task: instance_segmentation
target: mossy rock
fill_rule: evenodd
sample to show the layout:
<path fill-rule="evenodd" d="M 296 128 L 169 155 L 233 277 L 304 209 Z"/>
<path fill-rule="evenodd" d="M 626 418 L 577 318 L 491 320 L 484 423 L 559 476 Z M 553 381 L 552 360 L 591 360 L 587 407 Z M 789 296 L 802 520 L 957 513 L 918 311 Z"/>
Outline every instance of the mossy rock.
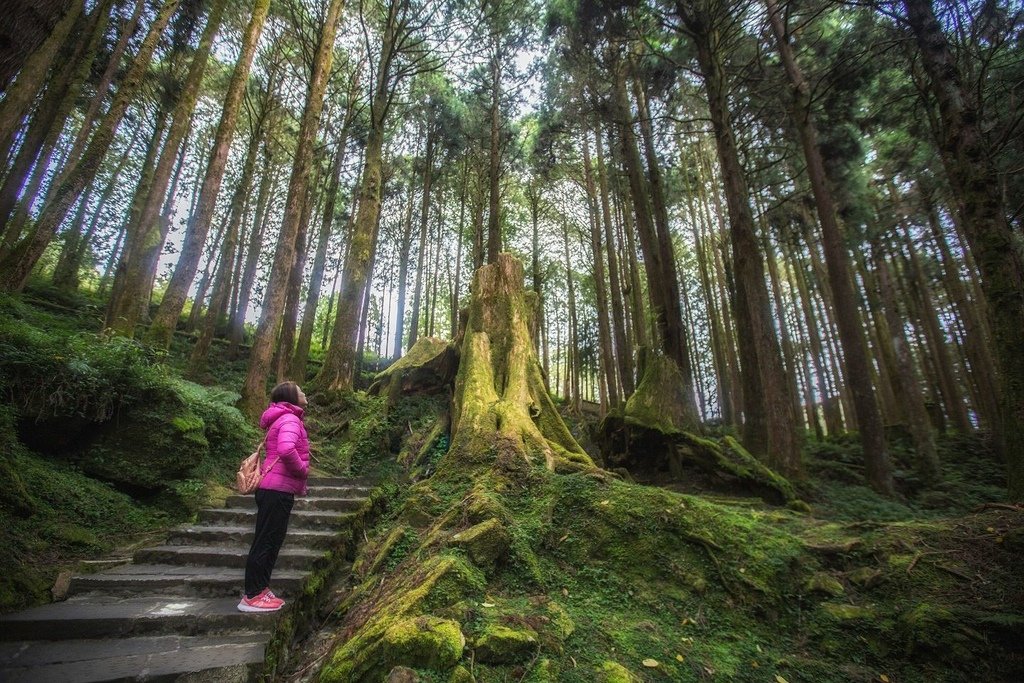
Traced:
<path fill-rule="evenodd" d="M 396 666 L 387 674 L 386 683 L 419 683 L 420 679 L 419 675 L 414 670 L 404 666 Z"/>
<path fill-rule="evenodd" d="M 504 560 L 508 553 L 510 538 L 502 523 L 496 519 L 492 518 L 471 527 L 452 536 L 451 545 L 464 549 L 474 563 L 485 568 L 490 567 Z"/>
<path fill-rule="evenodd" d="M 209 450 L 204 421 L 178 396 L 165 396 L 155 404 L 143 403 L 132 407 L 119 419 L 107 424 L 99 437 L 88 450 L 76 459 L 78 466 L 89 475 L 125 486 L 154 490 L 162 488 L 172 481 L 188 478 L 189 472 L 207 458 Z"/>
<path fill-rule="evenodd" d="M 384 631 L 381 646 L 388 663 L 385 667 L 399 665 L 445 671 L 451 669 L 461 659 L 466 640 L 458 622 L 430 616 L 420 616 L 398 621 Z"/>
<path fill-rule="evenodd" d="M 448 342 L 435 337 L 420 337 L 404 356 L 376 376 L 367 393 L 371 396 L 396 392 L 404 394 L 420 392 L 433 392 L 445 390 L 451 383 L 458 367 L 458 353 L 456 348 Z M 391 387 L 393 381 L 399 382 L 399 386 Z"/>
<path fill-rule="evenodd" d="M 536 652 L 539 644 L 536 632 L 528 628 L 515 628 L 499 625 L 491 625 L 475 640 L 474 647 L 477 660 L 487 663 L 502 664 L 508 664 L 527 660 Z"/>
<path fill-rule="evenodd" d="M 845 591 L 844 587 L 836 578 L 829 574 L 824 572 L 817 572 L 808 579 L 804 586 L 805 591 L 811 593 L 821 593 L 833 597 L 837 597 L 843 595 Z"/>
<path fill-rule="evenodd" d="M 834 620 L 840 622 L 864 622 L 871 621 L 877 618 L 877 610 L 870 606 L 861 606 L 849 604 L 825 603 L 820 606 L 826 614 Z"/>
<path fill-rule="evenodd" d="M 465 666 L 459 665 L 453 670 L 449 679 L 449 683 L 476 683 L 476 679 L 473 675 Z"/>
<path fill-rule="evenodd" d="M 597 680 L 601 683 L 638 683 L 641 679 L 619 663 L 610 660 L 603 663 L 597 673 Z"/>
<path fill-rule="evenodd" d="M 870 567 L 860 567 L 848 573 L 846 578 L 853 584 L 861 588 L 868 589 L 874 588 L 882 582 L 884 578 L 883 574 L 880 570 Z"/>
<path fill-rule="evenodd" d="M 945 607 L 928 603 L 922 603 L 901 614 L 898 620 L 900 629 L 904 636 L 908 652 L 920 647 L 936 648 L 954 645 L 954 637 L 958 631 L 959 622 L 953 612 Z"/>

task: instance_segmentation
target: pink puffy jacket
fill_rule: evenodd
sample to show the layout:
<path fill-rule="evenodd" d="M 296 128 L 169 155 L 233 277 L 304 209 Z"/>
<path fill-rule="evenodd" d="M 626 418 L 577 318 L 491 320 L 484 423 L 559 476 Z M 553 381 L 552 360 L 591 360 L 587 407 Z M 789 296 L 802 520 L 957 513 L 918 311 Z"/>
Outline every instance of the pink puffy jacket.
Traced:
<path fill-rule="evenodd" d="M 305 495 L 309 464 L 309 444 L 306 431 L 302 420 L 304 411 L 301 407 L 285 402 L 271 403 L 260 418 L 260 427 L 267 431 L 266 446 L 266 459 L 263 466 L 270 464 L 270 469 L 265 472 L 259 488 L 301 495 Z"/>

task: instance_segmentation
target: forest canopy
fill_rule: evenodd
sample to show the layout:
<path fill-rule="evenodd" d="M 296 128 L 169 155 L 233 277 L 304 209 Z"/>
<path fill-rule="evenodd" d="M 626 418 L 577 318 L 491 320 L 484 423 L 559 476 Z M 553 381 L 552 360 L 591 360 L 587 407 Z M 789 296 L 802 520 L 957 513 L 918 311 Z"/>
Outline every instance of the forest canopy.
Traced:
<path fill-rule="evenodd" d="M 942 478 L 935 437 L 944 433 L 981 434 L 1006 467 L 1011 499 L 1024 498 L 1024 270 L 1022 263 L 1022 10 L 1018 2 L 699 0 L 695 2 L 388 0 L 69 0 L 40 4 L 36 21 L 2 58 L 0 117 L 0 287 L 11 293 L 47 283 L 63 291 L 93 290 L 105 297 L 104 329 L 166 350 L 175 334 L 191 338 L 190 374 L 202 378 L 212 343 L 222 337 L 248 363 L 239 406 L 251 414 L 265 402 L 267 382 L 294 377 L 322 391 L 348 391 L 428 337 L 457 338 L 474 271 L 509 251 L 522 261 L 534 313 L 530 332 L 545 386 L 572 414 L 587 411 L 658 430 L 658 420 L 642 414 L 639 388 L 667 382 L 674 425 L 690 435 L 725 429 L 754 457 L 785 477 L 802 479 L 804 442 L 854 432 L 862 445 L 865 480 L 882 495 L 895 495 L 890 441 L 900 433 L 913 443 L 915 476 L 927 485 Z"/>

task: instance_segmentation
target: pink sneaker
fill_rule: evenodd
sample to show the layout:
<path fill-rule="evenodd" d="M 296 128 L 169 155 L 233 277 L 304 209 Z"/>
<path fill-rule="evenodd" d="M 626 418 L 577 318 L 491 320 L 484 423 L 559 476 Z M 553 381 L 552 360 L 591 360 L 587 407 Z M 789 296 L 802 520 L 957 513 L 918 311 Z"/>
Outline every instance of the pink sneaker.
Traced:
<path fill-rule="evenodd" d="M 278 598 L 268 588 L 252 598 L 248 598 L 243 594 L 242 598 L 237 607 L 239 611 L 256 613 L 263 612 L 273 612 L 281 609 L 285 603 L 282 599 Z"/>

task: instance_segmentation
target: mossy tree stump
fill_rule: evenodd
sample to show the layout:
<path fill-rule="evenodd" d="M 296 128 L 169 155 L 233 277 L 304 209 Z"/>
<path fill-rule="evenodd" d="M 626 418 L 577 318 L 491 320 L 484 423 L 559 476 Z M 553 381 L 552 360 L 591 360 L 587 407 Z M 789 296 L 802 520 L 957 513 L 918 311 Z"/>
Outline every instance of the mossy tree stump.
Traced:
<path fill-rule="evenodd" d="M 510 254 L 500 254 L 496 261 L 479 269 L 475 274 L 471 292 L 472 296 L 462 342 L 452 416 L 452 444 L 450 466 L 458 466 L 492 451 L 499 458 L 520 458 L 531 461 L 541 456 L 551 470 L 569 470 L 593 467 L 592 461 L 566 427 L 545 387 L 541 368 L 533 346 L 531 332 L 535 322 L 535 309 L 523 286 L 524 271 L 521 263 Z"/>
<path fill-rule="evenodd" d="M 625 467 L 633 471 L 656 472 L 667 468 L 675 479 L 683 477 L 683 464 L 692 464 L 719 482 L 730 482 L 774 503 L 783 503 L 802 510 L 807 506 L 798 499 L 790 482 L 751 456 L 734 438 L 726 437 L 719 442 L 693 434 L 697 427 L 688 420 L 681 374 L 672 360 L 659 353 L 647 358 L 640 383 L 621 411 L 610 412 L 601 423 L 602 449 L 606 467 Z"/>

